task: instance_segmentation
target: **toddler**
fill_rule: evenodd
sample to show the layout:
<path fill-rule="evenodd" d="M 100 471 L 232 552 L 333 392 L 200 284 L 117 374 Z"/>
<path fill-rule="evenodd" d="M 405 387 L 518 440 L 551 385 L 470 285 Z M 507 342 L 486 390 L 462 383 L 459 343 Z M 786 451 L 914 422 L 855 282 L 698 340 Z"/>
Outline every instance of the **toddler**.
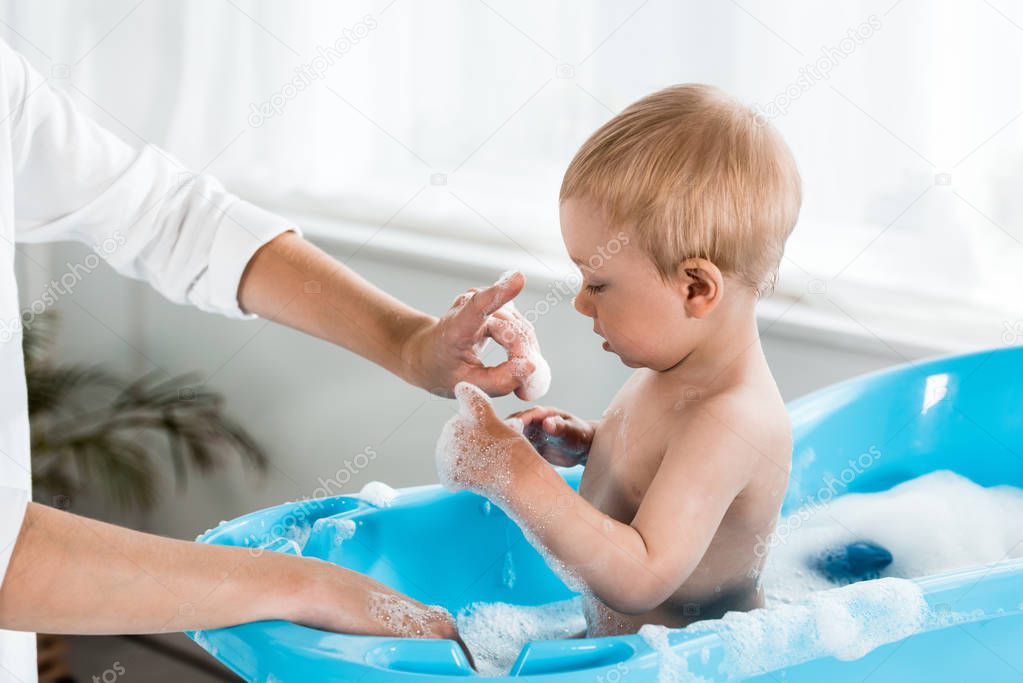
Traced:
<path fill-rule="evenodd" d="M 597 131 L 578 152 L 566 172 L 560 194 L 562 236 L 568 252 L 584 276 L 574 307 L 590 319 L 604 349 L 635 370 L 599 420 L 586 420 L 553 407 L 534 407 L 500 420 L 483 392 L 464 382 L 455 389 L 462 411 L 446 425 L 437 450 L 440 478 L 449 488 L 475 490 L 502 506 L 570 586 L 584 592 L 589 636 L 634 632 L 647 622 L 675 627 L 762 605 L 757 578 L 766 558 L 754 551 L 775 525 L 790 471 L 791 435 L 787 412 L 762 351 L 755 318 L 755 302 L 772 288 L 786 240 L 796 221 L 801 200 L 800 179 L 793 159 L 781 136 L 748 108 L 711 86 L 682 84 L 657 92 L 631 105 Z M 578 493 L 551 466 L 585 465 Z M 527 321 L 510 307 L 495 325 L 508 332 Z"/>

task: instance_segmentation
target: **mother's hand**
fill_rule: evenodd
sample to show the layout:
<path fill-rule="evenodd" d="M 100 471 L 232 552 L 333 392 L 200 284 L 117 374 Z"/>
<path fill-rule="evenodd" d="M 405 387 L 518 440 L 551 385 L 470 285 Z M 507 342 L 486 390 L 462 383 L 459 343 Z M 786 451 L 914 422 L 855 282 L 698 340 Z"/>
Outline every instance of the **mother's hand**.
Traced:
<path fill-rule="evenodd" d="M 424 325 L 408 338 L 402 356 L 416 370 L 417 384 L 435 394 L 450 397 L 456 384 L 462 380 L 476 385 L 491 396 L 501 396 L 513 391 L 521 398 L 525 398 L 526 384 L 535 368 L 535 350 L 539 348 L 532 325 L 512 306 L 507 306 L 522 290 L 526 280 L 520 272 L 505 275 L 488 288 L 469 290 L 458 297 L 445 315 Z M 508 352 L 508 360 L 491 367 L 485 366 L 479 355 L 488 337 L 494 339 Z"/>

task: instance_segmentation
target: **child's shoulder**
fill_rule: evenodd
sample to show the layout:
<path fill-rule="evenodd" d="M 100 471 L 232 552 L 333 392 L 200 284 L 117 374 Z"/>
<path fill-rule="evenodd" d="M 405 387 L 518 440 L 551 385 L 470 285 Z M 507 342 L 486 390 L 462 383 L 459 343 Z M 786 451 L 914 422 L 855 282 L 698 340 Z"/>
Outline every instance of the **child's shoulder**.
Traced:
<path fill-rule="evenodd" d="M 774 458 L 787 456 L 791 451 L 791 431 L 789 418 L 784 403 L 775 387 L 758 385 L 753 383 L 739 383 L 712 391 L 694 392 L 685 403 L 684 410 L 680 410 L 680 419 L 675 420 L 669 438 L 683 446 L 695 438 L 708 441 L 726 442 L 734 449 L 747 453 L 751 457 L 768 454 Z"/>

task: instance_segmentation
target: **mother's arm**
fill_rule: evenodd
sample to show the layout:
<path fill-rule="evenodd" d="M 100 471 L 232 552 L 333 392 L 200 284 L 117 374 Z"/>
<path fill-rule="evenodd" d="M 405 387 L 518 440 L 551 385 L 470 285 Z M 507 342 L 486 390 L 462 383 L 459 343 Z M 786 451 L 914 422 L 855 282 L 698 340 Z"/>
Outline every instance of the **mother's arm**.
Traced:
<path fill-rule="evenodd" d="M 332 631 L 410 637 L 457 638 L 452 617 L 439 608 L 432 608 L 401 595 L 370 578 L 323 561 L 273 552 L 252 553 L 251 549 L 193 543 L 136 532 L 30 502 L 0 592 L 0 629 L 98 635 L 168 632 L 217 628 L 246 622 L 282 619 Z M 422 617 L 414 624 L 386 618 L 376 605 L 381 600 L 403 605 L 403 614 Z"/>
<path fill-rule="evenodd" d="M 0 120 L 0 141 L 9 142 L 8 156 L 0 145 L 0 164 L 9 156 L 14 186 L 18 242 L 74 240 L 88 244 L 119 273 L 144 280 L 170 300 L 234 317 L 253 312 L 337 343 L 385 367 L 411 383 L 439 394 L 450 395 L 458 380 L 470 381 L 492 394 L 506 394 L 522 386 L 531 370 L 525 346 L 536 346 L 532 327 L 518 319 L 515 334 L 496 334 L 510 312 L 489 317 L 521 290 L 524 280 L 520 274 L 461 298 L 439 321 L 388 296 L 302 238 L 293 222 L 232 195 L 213 176 L 193 172 L 153 144 L 134 149 L 81 113 L 64 93 L 56 90 L 20 56 L 0 40 L 0 106 L 10 113 Z M 485 335 L 494 337 L 520 360 L 487 370 L 474 351 Z"/>
<path fill-rule="evenodd" d="M 475 350 L 488 333 L 488 317 L 517 295 L 523 287 L 524 277 L 518 273 L 505 277 L 489 287 L 467 293 L 440 319 L 416 310 L 384 292 L 295 233 L 287 231 L 259 249 L 250 261 L 239 285 L 238 301 L 244 310 L 338 344 L 374 362 L 414 385 L 440 395 L 451 396 L 455 384 L 464 380 L 477 385 L 492 395 L 503 395 L 519 389 L 532 368 L 530 361 L 505 362 L 491 368 L 484 367 Z M 498 343 L 507 344 L 510 356 L 524 358 L 529 341 L 517 335 L 495 335 Z"/>

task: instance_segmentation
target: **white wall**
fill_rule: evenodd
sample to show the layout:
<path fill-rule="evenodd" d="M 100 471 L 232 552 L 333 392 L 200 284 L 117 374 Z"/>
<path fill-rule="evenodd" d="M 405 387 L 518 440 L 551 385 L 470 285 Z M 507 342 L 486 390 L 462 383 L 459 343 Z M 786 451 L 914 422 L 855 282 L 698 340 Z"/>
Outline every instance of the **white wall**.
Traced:
<path fill-rule="evenodd" d="M 344 460 L 370 447 L 378 456 L 352 479 L 345 490 L 355 491 L 374 478 L 399 486 L 434 482 L 433 447 L 440 428 L 451 413 L 453 403 L 408 386 L 386 372 L 341 349 L 263 321 L 231 321 L 169 303 L 140 283 L 119 278 L 104 266 L 81 281 L 58 305 L 62 321 L 58 350 L 61 360 L 103 363 L 126 372 L 139 373 L 157 369 L 172 373 L 196 371 L 226 396 L 230 413 L 248 427 L 272 455 L 272 467 L 263 479 L 233 467 L 213 476 L 191 478 L 186 493 L 177 496 L 168 476 L 159 508 L 145 519 L 121 519 L 142 529 L 189 538 L 220 521 L 266 505 L 311 496 L 323 479 L 334 477 Z M 598 347 L 587 320 L 575 312 L 567 299 L 536 322 L 537 331 L 554 372 L 553 388 L 543 401 L 585 415 L 599 415 L 629 372 Z M 901 361 L 891 349 L 876 339 L 812 341 L 798 330 L 779 323 L 764 332 L 765 351 L 786 400 L 841 379 Z M 418 307 L 439 315 L 459 292 L 486 281 L 468 269 L 462 273 L 398 263 L 363 250 L 348 264 L 384 289 Z M 42 266 L 49 264 L 58 275 L 69 261 L 80 260 L 85 249 L 73 244 L 36 252 L 23 268 L 22 301 L 30 300 L 41 285 Z M 113 515 L 94 500 L 78 500 L 71 508 L 89 514 Z M 547 290 L 529 287 L 519 300 L 520 309 L 528 310 Z M 498 400 L 499 409 L 508 412 L 520 405 L 515 398 Z M 343 259 L 352 248 L 327 247 Z"/>

